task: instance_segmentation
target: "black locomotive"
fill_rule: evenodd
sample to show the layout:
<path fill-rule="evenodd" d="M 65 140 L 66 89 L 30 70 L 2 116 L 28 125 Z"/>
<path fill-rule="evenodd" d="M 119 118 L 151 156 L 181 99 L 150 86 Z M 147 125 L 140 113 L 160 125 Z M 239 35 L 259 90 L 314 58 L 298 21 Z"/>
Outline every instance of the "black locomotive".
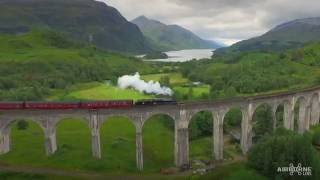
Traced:
<path fill-rule="evenodd" d="M 148 99 L 150 100 L 145 99 L 147 100 L 139 100 L 135 102 L 135 105 L 140 106 L 146 106 L 161 105 L 176 105 L 178 104 L 177 101 L 169 99 Z"/>

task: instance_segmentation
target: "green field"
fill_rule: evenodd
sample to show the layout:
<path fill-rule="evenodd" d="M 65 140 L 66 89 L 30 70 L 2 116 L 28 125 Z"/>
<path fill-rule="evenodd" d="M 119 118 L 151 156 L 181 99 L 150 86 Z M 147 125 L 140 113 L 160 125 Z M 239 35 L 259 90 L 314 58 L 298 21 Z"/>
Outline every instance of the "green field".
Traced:
<path fill-rule="evenodd" d="M 178 85 L 185 84 L 189 82 L 189 80 L 183 77 L 182 74 L 178 73 L 160 73 L 162 74 L 157 74 L 143 75 L 142 78 L 143 80 L 148 81 L 160 81 L 161 78 L 167 76 L 170 78 L 170 84 L 173 85 Z"/>
<path fill-rule="evenodd" d="M 16 123 L 12 125 L 11 137 L 12 142 L 11 151 L 7 154 L 0 156 L 0 163 L 6 163 L 14 165 L 25 165 L 39 167 L 50 167 L 67 170 L 86 171 L 117 174 L 123 173 L 128 174 L 137 172 L 135 156 L 135 130 L 134 126 L 128 119 L 120 117 L 114 117 L 107 120 L 101 129 L 101 143 L 102 157 L 99 161 L 91 156 L 91 137 L 89 129 L 87 125 L 84 121 L 71 119 L 67 119 L 60 122 L 57 127 L 57 138 L 58 150 L 54 155 L 49 157 L 45 155 L 44 142 L 44 135 L 42 130 L 36 123 L 29 121 L 29 126 L 27 130 L 19 130 Z M 143 131 L 144 162 L 145 172 L 159 172 L 161 168 L 174 167 L 174 133 L 172 128 L 168 128 L 165 124 L 169 124 L 171 120 L 160 116 L 155 116 L 146 122 Z M 212 160 L 212 137 L 204 137 L 190 142 L 190 160 Z"/>
<path fill-rule="evenodd" d="M 11 135 L 12 141 L 11 151 L 7 154 L 0 157 L 0 162 L 4 163 L 35 166 L 40 167 L 51 167 L 64 169 L 100 172 L 124 173 L 136 172 L 135 149 L 135 129 L 133 124 L 125 118 L 117 117 L 108 120 L 103 126 L 101 130 L 101 136 L 102 156 L 101 160 L 94 159 L 91 154 L 91 137 L 89 129 L 84 121 L 78 120 L 64 120 L 58 124 L 57 131 L 57 138 L 58 150 L 53 156 L 49 157 L 45 156 L 44 141 L 44 137 L 43 132 L 37 124 L 29 121 L 29 126 L 27 130 L 18 130 L 17 125 L 13 123 Z M 161 168 L 174 166 L 173 155 L 173 132 L 166 128 L 159 118 L 155 117 L 147 122 L 143 130 L 145 169 L 146 172 L 158 172 Z"/>
<path fill-rule="evenodd" d="M 132 99 L 134 100 L 155 98 L 155 96 L 153 95 L 144 94 L 132 89 L 121 89 L 115 86 L 105 83 L 94 82 L 92 83 L 88 83 L 75 85 L 66 90 L 61 90 L 57 91 L 51 96 L 46 99 L 51 100 L 73 100 L 77 99 L 92 100 L 107 100 L 128 99 Z M 210 90 L 210 85 L 189 86 L 185 84 L 189 81 L 186 79 L 182 78 L 181 74 L 175 73 L 170 74 L 155 74 L 142 76 L 144 80 L 151 81 L 149 80 L 158 81 L 162 76 L 167 76 L 174 77 L 169 80 L 173 83 L 172 88 L 174 92 L 184 95 L 190 95 L 190 88 L 192 91 L 192 99 L 198 99 L 205 95 L 208 95 Z"/>
<path fill-rule="evenodd" d="M 109 100 L 130 99 L 136 100 L 139 99 L 148 99 L 153 97 L 152 95 L 148 95 L 144 94 L 132 89 L 121 89 L 117 87 L 110 85 L 106 83 L 87 83 L 89 84 L 84 84 L 73 87 L 69 90 L 58 93 L 48 98 L 50 100 L 71 100 L 75 99 L 94 100 Z"/>
<path fill-rule="evenodd" d="M 188 97 L 189 100 L 203 99 L 204 96 L 208 96 L 210 92 L 210 86 L 205 84 L 199 85 L 190 85 L 191 81 L 186 78 L 183 77 L 181 73 L 163 73 L 159 74 L 155 74 L 145 75 L 141 78 L 147 81 L 160 81 L 162 77 L 169 77 L 170 81 L 171 88 L 172 88 L 175 94 L 179 94 L 181 96 L 176 96 L 177 100 L 181 100 L 184 97 Z"/>
<path fill-rule="evenodd" d="M 197 139 L 190 142 L 190 156 L 191 160 L 197 159 L 198 160 L 208 160 L 212 159 L 213 149 L 213 141 L 212 137 L 206 137 L 198 139 Z"/>
<path fill-rule="evenodd" d="M 201 99 L 203 95 L 204 96 L 209 95 L 210 90 L 210 86 L 208 85 L 200 85 L 198 86 L 191 87 L 185 86 L 177 86 L 173 87 L 174 92 L 177 92 L 183 95 L 189 95 L 189 94 L 191 90 L 191 99 L 197 100 L 195 99 Z"/>

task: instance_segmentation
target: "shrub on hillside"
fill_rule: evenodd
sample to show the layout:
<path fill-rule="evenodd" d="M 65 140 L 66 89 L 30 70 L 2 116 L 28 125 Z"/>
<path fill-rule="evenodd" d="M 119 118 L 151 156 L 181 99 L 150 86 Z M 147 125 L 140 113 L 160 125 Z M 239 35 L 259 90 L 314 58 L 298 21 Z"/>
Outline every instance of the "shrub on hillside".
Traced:
<path fill-rule="evenodd" d="M 197 139 L 201 137 L 210 136 L 212 135 L 213 120 L 212 113 L 204 111 L 206 112 L 202 112 L 198 113 L 195 115 L 190 123 L 189 128 L 189 136 L 191 140 Z"/>
<path fill-rule="evenodd" d="M 18 130 L 26 130 L 27 129 L 29 125 L 27 121 L 23 120 L 19 120 L 21 121 L 18 121 L 17 126 Z"/>
<path fill-rule="evenodd" d="M 320 130 L 318 130 L 314 132 L 312 140 L 313 145 L 320 146 Z"/>
<path fill-rule="evenodd" d="M 282 129 L 278 129 L 274 134 L 263 139 L 251 149 L 248 156 L 249 166 L 255 169 L 262 174 L 272 179 L 320 179 L 320 158 L 318 153 L 313 147 L 311 143 L 311 139 L 309 135 L 300 135 L 293 132 Z M 294 176 L 290 176 L 290 173 L 282 173 L 277 171 L 279 167 L 290 167 L 291 162 L 296 168 L 300 163 L 302 167 L 312 167 L 312 176 L 298 176 L 296 172 Z"/>

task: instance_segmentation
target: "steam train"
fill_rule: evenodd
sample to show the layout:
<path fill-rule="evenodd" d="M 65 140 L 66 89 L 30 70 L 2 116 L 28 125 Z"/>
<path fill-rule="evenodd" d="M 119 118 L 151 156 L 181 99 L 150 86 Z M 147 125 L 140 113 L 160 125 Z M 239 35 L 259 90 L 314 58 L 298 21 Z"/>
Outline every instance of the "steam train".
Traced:
<path fill-rule="evenodd" d="M 144 106 L 165 105 L 177 105 L 177 102 L 175 100 L 159 99 L 153 99 L 149 100 L 137 100 L 139 101 L 127 100 L 105 101 L 90 101 L 68 102 L 30 102 L 26 101 L 22 102 L 0 102 L 0 110 L 21 110 L 25 109 L 38 110 L 56 110 L 79 109 L 121 109 Z"/>

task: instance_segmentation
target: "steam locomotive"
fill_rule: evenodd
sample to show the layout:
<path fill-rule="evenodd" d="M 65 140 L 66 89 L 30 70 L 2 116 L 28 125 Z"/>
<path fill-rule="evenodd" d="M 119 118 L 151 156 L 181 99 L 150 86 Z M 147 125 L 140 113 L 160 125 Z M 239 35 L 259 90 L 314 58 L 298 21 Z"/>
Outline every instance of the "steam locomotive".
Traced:
<path fill-rule="evenodd" d="M 135 102 L 132 100 L 127 100 L 105 101 L 91 101 L 69 102 L 27 102 L 29 101 L 21 102 L 0 102 L 0 110 L 19 110 L 23 109 L 44 110 L 56 110 L 79 109 L 120 109 L 131 108 L 135 106 L 139 107 L 142 106 L 166 105 L 177 105 L 177 102 L 175 100 L 159 99 L 153 99 L 149 100 L 140 100 Z"/>

